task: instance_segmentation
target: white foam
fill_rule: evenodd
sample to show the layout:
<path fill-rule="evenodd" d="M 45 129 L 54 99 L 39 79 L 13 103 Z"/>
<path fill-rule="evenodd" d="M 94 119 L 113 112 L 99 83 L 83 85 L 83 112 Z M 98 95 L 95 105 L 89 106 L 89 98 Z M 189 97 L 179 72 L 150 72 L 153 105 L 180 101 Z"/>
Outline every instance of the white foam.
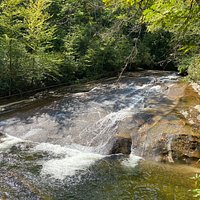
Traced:
<path fill-rule="evenodd" d="M 39 144 L 33 148 L 33 151 L 43 151 L 53 153 L 55 155 L 60 155 L 65 154 L 65 155 L 69 153 L 69 151 L 71 156 L 74 155 L 79 152 L 79 151 L 75 149 L 71 149 L 67 147 L 58 145 L 56 145 L 48 143 L 41 143 Z"/>
<path fill-rule="evenodd" d="M 170 79 L 170 82 L 175 81 L 179 78 L 175 73 L 174 74 L 166 76 L 163 76 L 157 79 L 160 81 L 163 82 L 169 82 Z"/>
<path fill-rule="evenodd" d="M 130 154 L 129 157 L 130 158 L 128 158 L 123 161 L 122 162 L 123 165 L 127 167 L 132 167 L 133 168 L 138 165 L 139 161 L 143 159 L 142 157 L 137 156 L 133 154 Z"/>
<path fill-rule="evenodd" d="M 178 78 L 177 74 L 175 73 L 166 77 L 169 79 L 172 80 L 177 80 Z"/>
<path fill-rule="evenodd" d="M 96 152 L 103 154 L 107 154 L 110 149 L 109 145 L 107 150 L 106 146 L 108 145 L 108 144 L 110 140 L 117 132 L 119 122 L 124 122 L 122 121 L 126 119 L 132 117 L 133 112 L 130 111 L 130 108 L 126 108 L 128 109 L 124 109 L 117 112 L 113 112 L 107 115 L 103 118 L 99 120 L 91 126 L 88 128 L 84 129 L 80 132 L 79 137 L 82 138 L 86 137 L 88 135 L 92 136 L 87 142 L 87 146 L 95 146 L 97 147 L 93 150 Z"/>
<path fill-rule="evenodd" d="M 55 145 L 46 143 L 41 143 L 34 148 L 34 151 L 47 151 L 52 153 L 56 155 L 64 155 L 64 158 L 62 158 L 58 159 L 58 158 L 43 162 L 42 165 L 41 175 L 44 176 L 49 175 L 53 178 L 62 180 L 66 178 L 68 176 L 72 176 L 79 172 L 83 172 L 87 170 L 87 168 L 91 165 L 96 161 L 103 158 L 104 156 L 97 154 L 88 152 L 84 152 L 66 147 L 63 147 L 59 145 Z"/>
<path fill-rule="evenodd" d="M 37 128 L 35 129 L 31 129 L 21 138 L 26 139 L 35 135 L 41 132 L 42 134 L 43 129 L 41 128 Z"/>
<path fill-rule="evenodd" d="M 150 84 L 144 84 L 141 86 L 138 85 L 134 86 L 134 89 L 139 90 L 141 90 L 149 87 L 150 86 L 152 85 Z"/>
<path fill-rule="evenodd" d="M 14 145 L 18 143 L 23 141 L 24 140 L 11 136 L 6 134 L 5 136 L 7 136 L 0 139 L 1 144 L 0 142 L 0 152 L 4 150 L 6 150 L 10 148 Z"/>
<path fill-rule="evenodd" d="M 161 91 L 161 86 L 160 85 L 156 85 L 152 87 L 151 86 L 150 91 L 154 91 L 158 92 Z"/>

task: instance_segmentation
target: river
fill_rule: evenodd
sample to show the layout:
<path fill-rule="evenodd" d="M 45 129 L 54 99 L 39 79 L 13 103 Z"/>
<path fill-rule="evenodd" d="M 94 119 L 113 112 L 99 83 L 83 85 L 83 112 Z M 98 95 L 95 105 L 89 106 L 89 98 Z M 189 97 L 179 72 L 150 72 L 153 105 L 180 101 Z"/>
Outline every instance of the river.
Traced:
<path fill-rule="evenodd" d="M 191 177 L 200 170 L 192 166 L 180 164 L 166 164 L 146 159 L 142 156 L 135 153 L 137 149 L 131 148 L 131 155 L 118 154 L 111 154 L 116 135 L 125 134 L 131 135 L 140 122 L 151 118 L 151 114 L 141 115 L 145 112 L 152 110 L 167 112 L 176 102 L 166 95 L 170 87 L 181 80 L 175 73 L 169 72 L 146 71 L 125 76 L 118 82 L 113 79 L 102 81 L 98 83 L 86 84 L 78 88 L 63 88 L 48 92 L 48 94 L 39 93 L 29 98 L 11 102 L 4 102 L 0 107 L 0 153 L 0 199 L 14 199 L 26 200 L 30 199 L 75 200 L 130 200 L 188 200 L 195 199 L 191 190 L 196 188 L 195 182 Z"/>

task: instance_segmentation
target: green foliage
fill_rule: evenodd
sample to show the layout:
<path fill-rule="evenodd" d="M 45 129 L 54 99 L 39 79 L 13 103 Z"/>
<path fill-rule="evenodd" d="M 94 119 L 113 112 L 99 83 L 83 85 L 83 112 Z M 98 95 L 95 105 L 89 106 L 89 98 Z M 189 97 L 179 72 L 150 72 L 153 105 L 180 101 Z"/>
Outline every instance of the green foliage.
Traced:
<path fill-rule="evenodd" d="M 41 87 L 57 83 L 71 83 L 81 79 L 98 77 L 104 74 L 114 74 L 119 73 L 125 65 L 130 69 L 140 66 L 150 69 L 172 69 L 165 66 L 170 65 L 178 64 L 180 72 L 188 70 L 190 78 L 196 80 L 200 79 L 199 73 L 200 21 L 199 23 L 200 13 L 198 2 L 190 0 L 184 1 L 169 0 L 171 1 L 157 0 L 95 0 L 28 0 L 24 1 L 20 0 L 2 0 L 0 3 L 0 68 L 2 72 L 0 75 L 0 95 L 9 95 L 27 89 Z"/>
<path fill-rule="evenodd" d="M 147 27 L 146 35 L 157 35 L 160 31 L 168 33 L 162 38 L 154 38 L 154 41 L 147 37 L 154 45 L 150 45 L 144 40 L 139 43 L 138 50 L 138 54 L 136 62 L 139 64 L 142 64 L 142 57 L 144 54 L 144 61 L 147 65 L 151 64 L 162 63 L 164 60 L 164 63 L 171 62 L 175 63 L 179 65 L 178 69 L 182 72 L 186 71 L 189 67 L 188 73 L 193 79 L 198 80 L 199 76 L 198 68 L 197 55 L 199 51 L 200 42 L 200 22 L 199 20 L 200 16 L 199 1 L 191 0 L 183 1 L 171 0 L 167 1 L 163 0 L 139 1 L 119 0 L 121 1 L 111 0 L 103 0 L 105 4 L 116 9 L 117 6 L 123 8 L 129 7 L 133 10 L 132 14 L 134 10 L 140 10 L 140 18 L 139 22 L 146 23 Z M 170 32 L 170 38 L 168 36 Z"/>
<path fill-rule="evenodd" d="M 51 42 L 54 38 L 55 28 L 55 26 L 50 26 L 48 22 L 50 18 L 49 12 L 45 12 L 45 10 L 47 10 L 51 3 L 51 0 L 40 0 L 32 1 L 34 0 L 29 0 L 29 2 L 26 6 L 24 10 L 24 21 L 25 31 L 23 35 L 24 39 L 26 40 L 26 44 L 31 48 L 29 49 L 35 52 L 39 50 L 40 51 L 44 51 L 51 48 L 52 46 Z"/>
<path fill-rule="evenodd" d="M 170 33 L 163 30 L 157 30 L 159 31 L 151 32 L 144 32 L 144 34 L 140 41 L 139 45 L 138 46 L 138 54 L 136 58 L 136 61 L 137 65 L 146 65 L 148 69 L 149 68 L 152 68 L 158 65 L 160 69 L 164 69 L 167 64 L 171 60 L 170 55 L 172 53 L 171 40 L 171 35 Z"/>
<path fill-rule="evenodd" d="M 15 1 L 11 0 L 5 1 L 6 0 L 0 2 L 0 8 L 2 11 L 0 15 L 0 27 L 2 31 L 0 35 L 1 44 L 0 49 L 0 55 L 1 71 L 3 72 L 0 77 L 1 93 L 9 95 L 25 88 L 41 86 L 48 77 L 58 76 L 57 66 L 61 62 L 56 53 L 51 52 L 52 47 L 51 42 L 54 38 L 55 26 L 50 26 L 48 22 L 50 16 L 46 10 L 47 10 L 50 5 L 51 1 L 47 0 L 26 1 L 25 3 L 19 0 Z"/>
<path fill-rule="evenodd" d="M 95 2 L 86 0 L 82 2 L 81 6 L 79 2 L 73 1 L 74 5 L 76 5 L 76 10 L 71 9 L 73 4 L 64 7 L 65 12 L 69 13 L 69 9 L 73 13 L 70 19 L 69 19 L 71 23 L 69 27 L 67 35 L 63 38 L 64 44 L 64 50 L 66 69 L 67 67 L 70 72 L 69 67 L 74 70 L 74 74 L 79 78 L 96 76 L 101 74 L 105 72 L 115 72 L 119 71 L 124 64 L 127 57 L 131 50 L 131 46 L 128 39 L 121 33 L 121 29 L 116 31 L 112 28 L 117 20 L 118 15 L 113 14 L 107 9 L 102 9 L 102 5 L 101 1 Z M 82 20 L 80 21 L 80 15 L 85 15 L 81 17 Z"/>
<path fill-rule="evenodd" d="M 22 6 L 22 0 L 2 0 L 0 3 L 0 34 L 4 34 L 8 35 L 8 37 L 12 38 L 16 37 L 19 38 L 21 33 L 21 30 L 23 27 Z"/>
<path fill-rule="evenodd" d="M 199 7 L 196 3 L 195 1 L 178 1 L 174 0 L 166 1 L 162 0 L 160 1 L 154 1 L 154 2 L 149 8 L 145 9 L 143 13 L 145 17 L 145 20 L 148 24 L 148 29 L 154 31 L 163 28 L 175 33 L 179 32 L 179 35 L 187 34 L 191 34 L 198 33 L 199 21 L 199 16 L 200 12 Z"/>
<path fill-rule="evenodd" d="M 198 55 L 194 55 L 190 60 L 189 65 L 188 63 L 188 68 L 189 78 L 194 81 L 199 81 L 200 79 L 200 54 L 196 54 Z"/>
<path fill-rule="evenodd" d="M 5 35 L 0 38 L 0 72 L 1 70 L 0 77 L 1 92 L 3 93 L 7 91 L 9 92 L 6 94 L 10 94 L 20 85 L 25 83 L 23 83 L 24 75 L 24 70 L 28 65 L 28 56 L 24 45 L 17 40 L 12 38 L 10 38 L 6 35 Z"/>
<path fill-rule="evenodd" d="M 197 1 L 178 1 L 174 0 L 166 1 L 156 1 L 147 9 L 145 9 L 143 13 L 145 17 L 145 21 L 148 25 L 148 30 L 154 32 L 161 29 L 167 30 L 173 34 L 173 40 L 174 42 L 173 47 L 174 51 L 173 53 L 178 63 L 178 68 L 181 73 L 188 71 L 190 77 L 196 81 L 200 79 L 199 72 L 200 74 L 199 65 L 199 61 L 198 63 L 199 56 L 197 55 L 199 51 L 200 31 L 200 26 L 199 22 L 200 12 L 199 6 Z"/>
<path fill-rule="evenodd" d="M 200 189 L 197 188 L 199 188 L 200 184 L 200 174 L 196 174 L 195 176 L 190 179 L 196 180 L 195 181 L 195 186 L 197 189 L 191 190 L 195 193 L 194 197 L 200 197 Z"/>
<path fill-rule="evenodd" d="M 51 4 L 51 0 L 38 0 L 34 1 L 30 0 L 29 1 L 24 10 L 24 14 L 25 32 L 23 35 L 23 37 L 27 46 L 31 61 L 29 72 L 29 76 L 32 80 L 32 84 L 41 81 L 45 78 L 45 79 L 49 76 L 53 78 L 55 73 L 55 76 L 59 75 L 57 68 L 57 65 L 62 62 L 57 53 L 52 53 L 51 50 L 52 46 L 52 42 L 55 38 L 54 34 L 56 29 L 55 30 L 55 26 L 50 26 L 48 21 L 50 18 L 50 14 L 46 11 Z"/>
<path fill-rule="evenodd" d="M 90 45 L 84 58 L 84 62 L 89 68 L 93 68 L 95 74 L 96 73 L 100 73 L 104 71 L 111 72 L 115 72 L 119 71 L 124 64 L 126 58 L 130 52 L 131 48 L 126 38 L 120 38 L 120 40 L 115 39 L 112 41 L 107 41 L 99 40 L 93 41 L 91 45 Z"/>

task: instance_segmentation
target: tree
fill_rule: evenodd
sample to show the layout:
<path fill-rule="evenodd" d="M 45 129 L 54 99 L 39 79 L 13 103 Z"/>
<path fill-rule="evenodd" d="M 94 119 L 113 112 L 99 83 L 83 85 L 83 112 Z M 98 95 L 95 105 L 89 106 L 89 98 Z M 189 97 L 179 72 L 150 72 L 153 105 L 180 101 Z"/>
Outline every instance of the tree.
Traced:
<path fill-rule="evenodd" d="M 58 75 L 57 64 L 61 63 L 60 62 L 59 55 L 51 52 L 52 42 L 55 38 L 55 33 L 56 27 L 49 24 L 49 20 L 51 17 L 47 11 L 51 4 L 52 0 L 29 0 L 29 1 L 24 10 L 24 15 L 25 31 L 23 35 L 27 46 L 28 52 L 32 61 L 31 60 L 31 65 L 29 75 L 32 80 L 32 84 L 50 76 L 53 78 L 54 74 Z"/>
<path fill-rule="evenodd" d="M 1 66 L 2 72 L 0 81 L 5 92 L 10 95 L 11 93 L 29 86 L 33 87 L 42 85 L 45 80 L 49 78 L 51 79 L 55 76 L 58 76 L 58 70 L 57 66 L 60 61 L 58 53 L 53 54 L 51 50 L 52 46 L 52 41 L 54 40 L 55 26 L 51 26 L 48 22 L 51 16 L 48 13 L 48 9 L 51 4 L 51 0 L 29 0 L 25 1 L 19 0 L 4 0 L 0 2 L 1 15 L 0 13 L 0 30 L 1 28 L 0 36 L 1 44 L 0 48 Z"/>
<path fill-rule="evenodd" d="M 139 11 L 141 12 L 140 23 L 144 23 L 147 27 L 147 32 L 154 33 L 164 29 L 167 32 L 171 33 L 172 37 L 171 43 L 173 46 L 173 52 L 170 53 L 171 58 L 168 59 L 174 60 L 179 66 L 179 70 L 182 71 L 186 70 L 188 67 L 193 68 L 188 71 L 192 72 L 194 67 L 200 74 L 200 66 L 198 67 L 197 61 L 199 57 L 200 35 L 200 20 L 199 22 L 200 14 L 200 0 L 181 0 L 183 1 L 171 0 L 167 1 L 163 0 L 122 0 L 118 1 L 114 0 L 103 0 L 107 6 L 116 7 L 116 2 L 118 7 L 129 7 L 133 13 Z M 195 66 L 189 63 L 196 63 Z M 193 75 L 190 73 L 191 77 Z"/>
<path fill-rule="evenodd" d="M 8 91 L 9 96 L 16 87 L 17 83 L 17 80 L 18 72 L 22 70 L 21 67 L 21 58 L 19 57 L 23 57 L 25 52 L 24 50 L 24 46 L 22 44 L 19 40 L 21 38 L 20 31 L 23 26 L 22 16 L 21 15 L 22 7 L 21 5 L 22 1 L 20 0 L 9 0 L 5 1 L 5 0 L 0 2 L 0 12 L 1 10 L 0 19 L 0 42 L 1 40 L 0 49 L 0 54 L 1 60 L 0 58 L 1 67 L 0 65 L 1 71 L 0 80 L 1 88 L 6 91 Z"/>
<path fill-rule="evenodd" d="M 174 53 L 173 53 L 176 58 L 180 72 L 184 72 L 189 68 L 188 73 L 189 71 L 189 77 L 195 80 L 200 80 L 200 62 L 198 62 L 199 58 L 200 36 L 200 22 L 199 20 L 200 16 L 200 12 L 199 1 L 190 0 L 186 1 L 181 1 L 171 0 L 169 1 L 157 1 L 147 9 L 143 13 L 145 17 L 145 21 L 148 25 L 148 30 L 152 32 L 160 29 L 164 29 L 172 33 L 173 33 L 174 49 Z"/>

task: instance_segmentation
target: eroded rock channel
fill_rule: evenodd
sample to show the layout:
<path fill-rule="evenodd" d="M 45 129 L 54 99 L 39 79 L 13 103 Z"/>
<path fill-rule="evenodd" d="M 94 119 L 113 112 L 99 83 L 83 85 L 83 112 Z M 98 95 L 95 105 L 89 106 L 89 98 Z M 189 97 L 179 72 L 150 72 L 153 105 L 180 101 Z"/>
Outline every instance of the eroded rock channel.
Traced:
<path fill-rule="evenodd" d="M 187 175 L 199 172 L 200 145 L 200 100 L 198 92 L 189 84 L 183 82 L 177 75 L 170 72 L 147 71 L 132 74 L 128 74 L 117 83 L 113 79 L 94 84 L 86 84 L 74 92 L 66 88 L 50 91 L 46 97 L 40 94 L 19 102 L 13 102 L 6 105 L 1 105 L 0 138 L 0 198 L 15 199 L 66 199 L 88 199 L 90 195 L 86 191 L 97 185 L 96 180 L 103 181 L 110 187 L 113 183 L 115 177 L 125 176 L 127 185 L 131 176 L 137 178 L 133 184 L 141 184 L 140 181 L 147 178 L 143 169 L 147 170 L 148 161 L 160 161 L 168 163 L 186 164 L 185 174 L 180 176 L 187 177 L 180 190 L 172 191 L 173 195 L 181 196 L 185 192 L 183 188 L 192 186 Z M 149 195 L 137 187 L 132 191 L 147 195 L 142 199 L 146 199 L 150 196 L 155 199 L 170 199 L 171 197 L 163 198 L 164 191 L 160 188 L 161 194 L 157 190 L 157 182 L 148 191 L 153 191 Z M 103 191 L 99 197 L 94 195 L 91 199 L 114 199 L 102 187 Z M 158 168 L 157 164 L 151 164 L 152 168 L 148 173 L 151 178 L 150 183 L 155 175 L 153 168 Z M 180 184 L 173 180 L 166 182 L 166 188 L 170 187 L 174 184 Z M 164 176 L 159 176 L 158 181 L 165 182 Z M 135 175 L 131 175 L 127 171 L 131 167 Z M 185 195 L 186 199 L 190 199 L 191 195 Z M 170 167 L 166 170 L 173 174 Z M 111 177 L 107 177 L 103 174 L 110 174 Z M 131 190 L 125 187 L 124 192 Z M 84 193 L 79 190 L 83 186 Z M 115 180 L 118 185 L 123 183 Z M 160 173 L 164 173 L 161 166 Z M 174 169 L 178 168 L 175 164 Z"/>

